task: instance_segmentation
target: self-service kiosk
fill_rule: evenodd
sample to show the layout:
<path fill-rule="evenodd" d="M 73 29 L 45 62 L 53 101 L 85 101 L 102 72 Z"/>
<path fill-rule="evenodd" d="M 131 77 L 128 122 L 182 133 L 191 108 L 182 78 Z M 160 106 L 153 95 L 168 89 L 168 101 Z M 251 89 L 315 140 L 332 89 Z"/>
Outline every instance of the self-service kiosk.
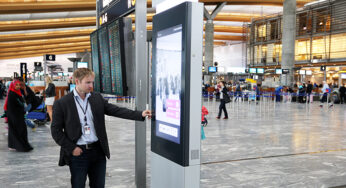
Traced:
<path fill-rule="evenodd" d="M 151 127 L 151 187 L 154 188 L 177 188 L 181 187 L 188 188 L 195 188 L 200 186 L 200 160 L 201 106 L 202 64 L 203 30 L 203 4 L 197 3 L 186 2 L 158 14 L 153 17 L 153 28 L 152 39 L 153 45 L 152 68 L 152 107 L 154 114 Z"/>

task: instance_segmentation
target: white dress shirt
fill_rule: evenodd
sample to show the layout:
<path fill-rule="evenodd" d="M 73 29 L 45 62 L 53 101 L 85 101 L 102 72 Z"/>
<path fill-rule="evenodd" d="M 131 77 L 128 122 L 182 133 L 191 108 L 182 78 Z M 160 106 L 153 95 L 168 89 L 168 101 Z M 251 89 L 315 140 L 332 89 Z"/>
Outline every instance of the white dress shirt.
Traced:
<path fill-rule="evenodd" d="M 75 88 L 73 91 L 74 93 L 74 98 L 76 107 L 78 111 L 79 118 L 81 125 L 82 135 L 77 142 L 77 145 L 83 145 L 91 143 L 98 141 L 93 121 L 93 115 L 92 113 L 90 104 L 88 100 L 91 94 L 90 93 L 86 94 L 86 96 L 84 100 L 80 97 Z M 87 124 L 90 128 L 90 134 L 85 134 L 84 127 Z M 88 103 L 88 107 L 86 111 L 86 115 L 85 115 L 84 115 L 83 111 L 85 111 Z M 86 116 L 87 120 L 87 122 L 85 122 L 84 117 Z M 80 108 L 82 107 L 83 109 Z"/>

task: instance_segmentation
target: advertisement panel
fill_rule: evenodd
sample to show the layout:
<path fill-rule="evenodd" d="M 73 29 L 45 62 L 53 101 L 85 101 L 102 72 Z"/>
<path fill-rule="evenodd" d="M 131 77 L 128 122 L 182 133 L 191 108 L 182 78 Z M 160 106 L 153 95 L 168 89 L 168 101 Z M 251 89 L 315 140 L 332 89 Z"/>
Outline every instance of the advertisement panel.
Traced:
<path fill-rule="evenodd" d="M 156 135 L 160 137 L 179 144 L 180 142 L 181 101 L 180 97 L 181 93 L 181 77 L 182 63 L 181 58 L 175 58 L 177 57 L 181 57 L 182 49 L 182 25 L 178 25 L 158 32 L 157 36 L 156 57 L 156 104 L 155 108 L 156 116 Z"/>

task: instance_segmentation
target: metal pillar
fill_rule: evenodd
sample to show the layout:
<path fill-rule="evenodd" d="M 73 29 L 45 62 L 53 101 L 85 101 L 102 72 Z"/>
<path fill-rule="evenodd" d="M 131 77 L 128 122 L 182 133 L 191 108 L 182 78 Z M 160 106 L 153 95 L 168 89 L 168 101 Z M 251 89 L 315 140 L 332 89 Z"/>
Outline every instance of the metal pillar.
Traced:
<path fill-rule="evenodd" d="M 282 74 L 281 77 L 281 84 L 284 85 L 289 86 L 293 86 L 294 82 L 294 74 L 293 69 L 295 61 L 295 47 L 296 25 L 296 0 L 286 0 L 284 1 L 283 12 L 283 27 L 282 48 L 282 69 L 289 69 L 289 74 Z"/>
<path fill-rule="evenodd" d="M 135 25 L 136 29 L 135 34 L 135 48 L 136 70 L 136 109 L 141 111 L 147 109 L 148 99 L 148 77 L 147 55 L 147 45 L 146 47 L 147 35 L 146 25 L 147 19 L 146 15 L 147 13 L 147 0 L 137 0 L 136 3 L 135 12 L 136 20 Z M 142 122 L 136 121 L 135 134 L 135 176 L 136 186 L 139 188 L 146 187 L 146 122 Z"/>

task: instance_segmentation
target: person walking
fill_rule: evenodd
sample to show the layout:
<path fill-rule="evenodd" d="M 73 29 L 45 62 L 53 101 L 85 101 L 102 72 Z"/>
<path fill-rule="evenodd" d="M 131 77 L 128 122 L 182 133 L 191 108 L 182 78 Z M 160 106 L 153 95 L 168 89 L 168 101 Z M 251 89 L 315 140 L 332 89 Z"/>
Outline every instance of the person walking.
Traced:
<path fill-rule="evenodd" d="M 22 152 L 27 152 L 33 150 L 32 146 L 30 145 L 28 141 L 27 130 L 25 121 L 24 116 L 25 115 L 24 104 L 25 103 L 20 90 L 20 81 L 16 80 L 14 80 L 10 85 L 8 95 L 7 102 L 5 105 L 6 110 L 6 114 L 8 118 L 8 128 L 9 126 L 8 135 L 8 147 L 10 150 L 14 150 Z"/>
<path fill-rule="evenodd" d="M 323 107 L 323 103 L 326 102 L 327 102 L 328 105 L 328 101 L 327 97 L 328 99 L 328 94 L 330 90 L 330 88 L 328 84 L 327 85 L 326 81 L 323 81 L 323 85 L 322 92 L 323 95 L 322 95 L 320 107 Z M 332 104 L 331 104 L 330 107 L 334 105 Z"/>
<path fill-rule="evenodd" d="M 311 95 L 313 88 L 313 86 L 311 82 L 309 80 L 308 83 L 306 90 L 307 96 L 306 95 L 306 100 L 310 103 L 314 102 L 312 101 L 314 100 L 310 100 L 314 97 L 312 96 Z"/>
<path fill-rule="evenodd" d="M 242 96 L 241 91 L 241 87 L 239 81 L 236 85 L 235 96 L 235 100 L 233 101 L 237 101 L 238 98 Z"/>
<path fill-rule="evenodd" d="M 100 93 L 92 92 L 95 75 L 89 68 L 80 68 L 74 71 L 73 77 L 76 85 L 74 90 L 55 102 L 53 106 L 53 116 L 51 128 L 51 134 L 56 143 L 61 146 L 60 153 L 59 166 L 69 165 L 71 177 L 71 182 L 72 188 L 84 188 L 87 175 L 89 178 L 89 185 L 93 188 L 101 188 L 105 187 L 106 162 L 106 157 L 110 159 L 110 154 L 105 124 L 105 115 L 107 115 L 131 120 L 144 121 L 146 117 L 151 118 L 151 111 L 147 110 L 141 112 L 119 107 L 109 103 L 104 99 Z"/>
<path fill-rule="evenodd" d="M 341 86 L 339 89 L 340 98 L 341 104 L 346 103 L 346 84 L 342 85 Z"/>
<path fill-rule="evenodd" d="M 220 91 L 219 94 L 220 92 L 220 101 L 219 112 L 217 118 L 218 119 L 220 119 L 222 111 L 223 109 L 224 113 L 224 118 L 222 119 L 228 119 L 228 115 L 227 110 L 225 105 L 227 101 L 228 103 L 229 101 L 230 100 L 227 92 L 228 92 L 227 87 L 226 89 L 225 83 L 224 81 L 220 81 L 218 87 Z"/>
<path fill-rule="evenodd" d="M 45 77 L 46 86 L 45 91 L 45 95 L 46 99 L 45 100 L 45 104 L 47 107 L 47 111 L 49 115 L 50 121 L 51 123 L 52 121 L 52 110 L 53 104 L 55 100 L 56 93 L 55 89 L 55 85 L 52 83 L 52 79 L 48 76 Z"/>

